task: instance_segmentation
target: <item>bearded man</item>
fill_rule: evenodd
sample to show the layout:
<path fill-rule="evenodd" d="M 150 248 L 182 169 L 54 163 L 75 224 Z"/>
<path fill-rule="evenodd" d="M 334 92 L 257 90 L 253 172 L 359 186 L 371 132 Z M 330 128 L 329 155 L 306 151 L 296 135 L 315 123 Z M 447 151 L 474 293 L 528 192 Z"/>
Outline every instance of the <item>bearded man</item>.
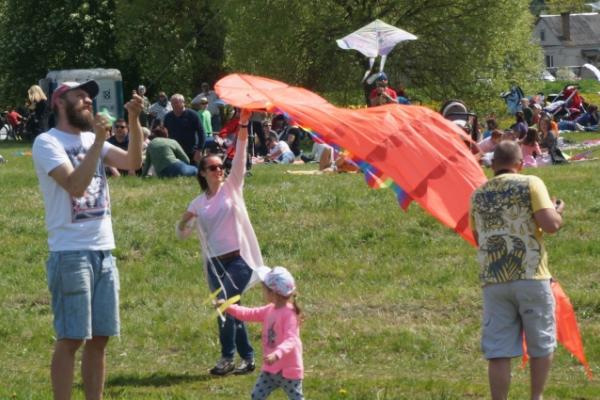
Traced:
<path fill-rule="evenodd" d="M 51 379 L 55 399 L 70 399 L 76 351 L 83 345 L 82 376 L 86 399 L 101 399 L 105 374 L 105 350 L 110 336 L 118 336 L 120 332 L 118 271 L 111 250 L 115 248 L 111 218 L 110 201 L 104 163 L 115 168 L 128 170 L 140 168 L 142 161 L 142 133 L 139 116 L 143 108 L 142 99 L 137 95 L 127 104 L 130 126 L 130 142 L 126 151 L 106 142 L 106 128 L 111 126 L 109 119 L 102 114 L 93 115 L 93 99 L 99 92 L 98 84 L 93 80 L 82 83 L 64 82 L 52 94 L 52 107 L 58 122 L 56 127 L 38 136 L 33 145 L 32 154 L 44 201 L 50 254 L 46 266 L 49 289 L 51 293 L 56 339 L 51 365 Z"/>

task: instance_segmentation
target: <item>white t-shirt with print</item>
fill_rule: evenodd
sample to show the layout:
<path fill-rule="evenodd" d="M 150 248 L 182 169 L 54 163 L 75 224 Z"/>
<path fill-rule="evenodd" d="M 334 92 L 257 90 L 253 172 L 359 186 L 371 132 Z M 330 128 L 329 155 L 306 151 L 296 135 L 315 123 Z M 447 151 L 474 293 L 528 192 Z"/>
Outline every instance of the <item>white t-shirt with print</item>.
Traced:
<path fill-rule="evenodd" d="M 94 142 L 95 134 L 90 132 L 83 132 L 79 135 L 67 133 L 54 128 L 49 131 L 38 136 L 35 140 L 32 151 L 33 159 L 45 205 L 45 216 L 48 233 L 48 242 L 50 251 L 81 250 L 110 250 L 115 248 L 111 221 L 110 198 L 104 166 L 102 160 L 113 145 L 105 142 L 93 177 L 83 196 L 78 198 L 72 196 L 55 181 L 49 174 L 54 169 L 65 163 L 70 163 L 75 168 L 80 164 L 88 150 Z"/>

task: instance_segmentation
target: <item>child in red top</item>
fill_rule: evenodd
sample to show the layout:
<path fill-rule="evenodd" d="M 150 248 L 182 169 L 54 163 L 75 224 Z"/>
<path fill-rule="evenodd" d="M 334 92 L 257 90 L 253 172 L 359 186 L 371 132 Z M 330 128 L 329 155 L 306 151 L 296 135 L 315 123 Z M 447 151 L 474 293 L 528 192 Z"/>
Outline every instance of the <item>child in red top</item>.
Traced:
<path fill-rule="evenodd" d="M 13 107 L 7 115 L 7 119 L 13 129 L 16 129 L 21 123 L 23 118 Z"/>
<path fill-rule="evenodd" d="M 239 320 L 259 322 L 263 323 L 262 336 L 264 361 L 261 372 L 252 393 L 252 400 L 266 399 L 272 391 L 279 387 L 285 391 L 289 399 L 298 400 L 304 400 L 302 388 L 303 373 L 302 344 L 299 333 L 299 321 L 301 312 L 295 301 L 295 284 L 294 279 L 287 269 L 280 267 L 273 268 L 262 267 L 256 270 L 263 284 L 265 300 L 270 303 L 264 307 L 251 308 L 234 305 L 227 308 L 226 312 Z"/>

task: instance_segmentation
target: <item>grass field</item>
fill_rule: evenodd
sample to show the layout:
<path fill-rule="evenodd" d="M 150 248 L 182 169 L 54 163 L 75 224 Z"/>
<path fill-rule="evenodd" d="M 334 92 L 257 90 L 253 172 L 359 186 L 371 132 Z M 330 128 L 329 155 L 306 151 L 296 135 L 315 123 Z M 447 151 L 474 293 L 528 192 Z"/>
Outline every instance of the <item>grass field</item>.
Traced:
<path fill-rule="evenodd" d="M 480 290 L 474 249 L 413 204 L 406 214 L 400 210 L 391 192 L 369 190 L 361 175 L 301 176 L 286 174 L 286 166 L 257 166 L 247 181 L 244 195 L 267 265 L 285 265 L 295 274 L 306 319 L 302 328 L 305 368 L 305 392 L 307 399 L 488 399 L 486 363 L 479 351 Z M 121 288 L 122 336 L 109 344 L 106 399 L 248 399 L 257 374 L 216 379 L 207 374 L 219 355 L 214 312 L 202 303 L 209 293 L 202 272 L 198 240 L 176 241 L 173 224 L 200 190 L 193 179 L 168 180 L 125 178 L 110 181 Z M 28 150 L 25 145 L 0 143 L 0 152 L 9 162 L 0 166 L 0 305 L 0 399 L 50 399 L 49 367 L 53 339 L 52 321 L 44 266 L 47 250 L 42 201 L 30 157 L 14 156 L 15 152 Z M 595 372 L 600 374 L 600 183 L 600 161 L 529 170 L 544 179 L 551 193 L 566 201 L 565 225 L 558 234 L 547 238 L 551 270 L 564 287 L 576 309 L 588 359 Z M 560 347 L 547 386 L 546 399 L 600 399 L 600 382 L 587 380 L 581 367 Z M 529 374 L 515 363 L 511 399 L 527 399 Z M 262 305 L 260 290 L 251 289 L 243 300 L 248 305 Z M 260 326 L 251 325 L 251 336 L 260 358 Z M 74 399 L 83 399 L 79 374 Z M 282 391 L 270 398 L 284 399 Z M 574 140 L 590 137 L 573 135 Z"/>

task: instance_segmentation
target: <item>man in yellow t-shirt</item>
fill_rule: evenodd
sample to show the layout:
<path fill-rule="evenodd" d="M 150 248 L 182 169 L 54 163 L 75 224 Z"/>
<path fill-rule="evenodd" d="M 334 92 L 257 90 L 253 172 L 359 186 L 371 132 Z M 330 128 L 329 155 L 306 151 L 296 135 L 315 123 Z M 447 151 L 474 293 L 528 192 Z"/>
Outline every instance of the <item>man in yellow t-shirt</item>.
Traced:
<path fill-rule="evenodd" d="M 562 224 L 562 213 L 564 202 L 551 200 L 543 181 L 535 176 L 520 175 L 523 163 L 521 150 L 517 142 L 503 141 L 496 147 L 492 164 L 495 176 L 476 190 L 471 198 L 470 223 L 479 247 L 478 257 L 484 302 L 481 345 L 488 363 L 489 384 L 493 400 L 507 399 L 510 384 L 511 358 L 522 356 L 522 332 L 526 337 L 531 364 L 531 399 L 541 399 L 556 345 L 556 326 L 554 314 L 554 300 L 550 284 L 551 275 L 548 268 L 547 256 L 542 237 L 542 232 L 555 233 Z"/>

